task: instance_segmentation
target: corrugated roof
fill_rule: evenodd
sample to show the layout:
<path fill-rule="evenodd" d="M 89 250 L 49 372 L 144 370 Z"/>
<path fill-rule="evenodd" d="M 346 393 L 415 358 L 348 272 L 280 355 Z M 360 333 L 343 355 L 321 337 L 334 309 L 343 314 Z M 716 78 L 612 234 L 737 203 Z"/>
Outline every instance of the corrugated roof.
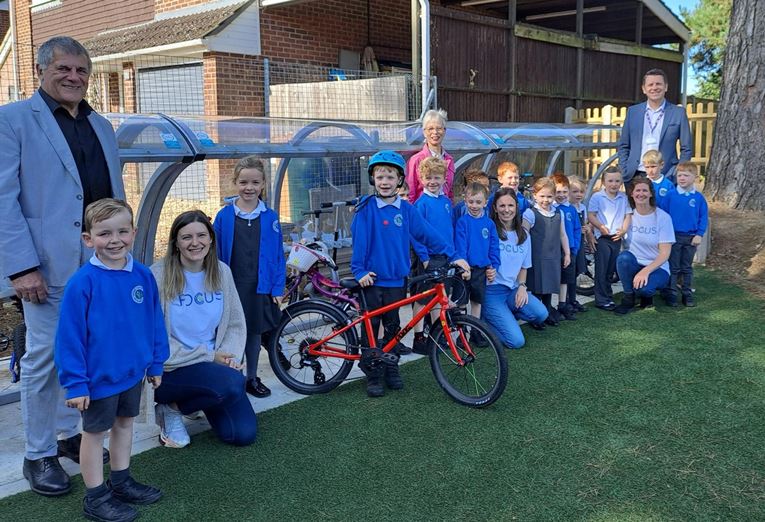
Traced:
<path fill-rule="evenodd" d="M 83 43 L 93 57 L 116 54 L 192 40 L 200 39 L 224 27 L 236 16 L 240 13 L 248 2 L 241 2 L 220 8 L 193 14 L 160 20 L 102 33 L 88 40 Z"/>

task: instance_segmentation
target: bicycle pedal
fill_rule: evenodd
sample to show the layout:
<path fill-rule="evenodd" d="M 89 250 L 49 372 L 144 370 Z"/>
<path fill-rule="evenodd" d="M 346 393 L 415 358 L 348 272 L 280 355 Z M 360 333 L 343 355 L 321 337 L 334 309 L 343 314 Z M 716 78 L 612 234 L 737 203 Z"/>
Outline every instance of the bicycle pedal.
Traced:
<path fill-rule="evenodd" d="M 392 352 L 381 352 L 381 358 L 384 363 L 390 365 L 397 365 L 400 358 L 400 356 Z"/>

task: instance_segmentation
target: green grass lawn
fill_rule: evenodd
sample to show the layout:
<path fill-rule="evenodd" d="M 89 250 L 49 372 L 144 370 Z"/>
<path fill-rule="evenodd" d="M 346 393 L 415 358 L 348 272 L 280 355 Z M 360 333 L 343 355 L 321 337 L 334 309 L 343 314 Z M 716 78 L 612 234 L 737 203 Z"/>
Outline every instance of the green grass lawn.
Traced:
<path fill-rule="evenodd" d="M 453 403 L 438 388 L 424 359 L 404 366 L 406 389 L 379 399 L 367 399 L 361 382 L 344 386 L 327 395 L 313 397 L 261 414 L 259 440 L 249 448 L 226 448 L 207 433 L 197 436 L 186 450 L 155 449 L 133 458 L 132 469 L 138 479 L 161 487 L 167 496 L 158 504 L 140 508 L 143 520 L 635 520 L 765 520 L 765 347 L 763 322 L 765 304 L 707 272 L 699 271 L 696 309 L 658 307 L 621 317 L 594 309 L 572 321 L 539 333 L 527 329 L 527 347 L 509 354 L 510 381 L 503 397 L 487 410 L 472 410 Z M 61 499 L 46 499 L 29 492 L 0 500 L 1 520 L 71 520 L 79 517 L 83 484 L 77 476 L 73 493 Z"/>

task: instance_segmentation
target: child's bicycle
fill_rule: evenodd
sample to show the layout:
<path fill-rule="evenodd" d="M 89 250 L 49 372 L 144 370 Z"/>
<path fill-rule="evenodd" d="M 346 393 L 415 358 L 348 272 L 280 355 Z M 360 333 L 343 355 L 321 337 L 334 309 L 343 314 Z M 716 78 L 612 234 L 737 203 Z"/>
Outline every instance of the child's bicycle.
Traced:
<path fill-rule="evenodd" d="M 506 355 L 502 345 L 491 328 L 482 321 L 466 314 L 460 309 L 451 307 L 446 293 L 444 281 L 462 272 L 457 267 L 448 267 L 435 272 L 411 278 L 408 285 L 424 282 L 434 282 L 435 286 L 431 289 L 374 310 L 368 310 L 361 287 L 355 279 L 342 279 L 340 285 L 361 296 L 362 312 L 354 320 L 333 304 L 318 300 L 305 300 L 289 306 L 283 311 L 282 321 L 274 331 L 268 348 L 271 361 L 287 360 L 289 364 L 272 364 L 273 372 L 283 384 L 298 393 L 311 394 L 328 392 L 344 382 L 356 360 L 378 370 L 384 364 L 396 364 L 399 356 L 392 349 L 415 325 L 435 308 L 440 305 L 439 322 L 430 328 L 428 336 L 430 365 L 437 382 L 452 399 L 463 405 L 479 408 L 490 405 L 502 395 L 508 380 Z M 431 298 L 419 313 L 381 348 L 377 347 L 376 335 L 372 332 L 371 318 L 408 305 L 425 298 Z M 372 346 L 362 346 L 356 328 L 360 324 Z"/>

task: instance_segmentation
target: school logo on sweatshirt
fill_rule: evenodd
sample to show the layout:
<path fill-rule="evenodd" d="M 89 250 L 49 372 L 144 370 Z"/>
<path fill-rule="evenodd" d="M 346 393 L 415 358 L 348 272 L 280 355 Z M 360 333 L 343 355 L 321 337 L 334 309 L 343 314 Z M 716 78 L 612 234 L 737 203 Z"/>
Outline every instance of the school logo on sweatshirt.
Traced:
<path fill-rule="evenodd" d="M 447 203 L 445 203 L 444 206 L 446 213 L 449 214 L 451 213 L 451 209 L 449 204 Z"/>
<path fill-rule="evenodd" d="M 666 196 L 668 191 L 669 190 L 665 187 L 663 187 L 659 189 L 659 195 L 662 197 Z"/>
<path fill-rule="evenodd" d="M 489 235 L 489 229 L 484 227 L 481 231 L 481 234 L 484 239 L 488 239 Z"/>
<path fill-rule="evenodd" d="M 280 228 L 279 223 L 278 221 L 274 221 L 272 225 L 274 232 L 279 233 L 280 233 Z"/>
<path fill-rule="evenodd" d="M 401 214 L 396 214 L 394 218 L 394 222 L 396 226 L 401 227 L 403 224 L 403 218 Z"/>
<path fill-rule="evenodd" d="M 696 200 L 692 198 L 689 198 L 689 206 L 694 207 L 696 206 Z"/>
<path fill-rule="evenodd" d="M 132 289 L 131 294 L 132 300 L 137 304 L 142 304 L 144 300 L 144 290 L 141 285 L 137 285 Z"/>

